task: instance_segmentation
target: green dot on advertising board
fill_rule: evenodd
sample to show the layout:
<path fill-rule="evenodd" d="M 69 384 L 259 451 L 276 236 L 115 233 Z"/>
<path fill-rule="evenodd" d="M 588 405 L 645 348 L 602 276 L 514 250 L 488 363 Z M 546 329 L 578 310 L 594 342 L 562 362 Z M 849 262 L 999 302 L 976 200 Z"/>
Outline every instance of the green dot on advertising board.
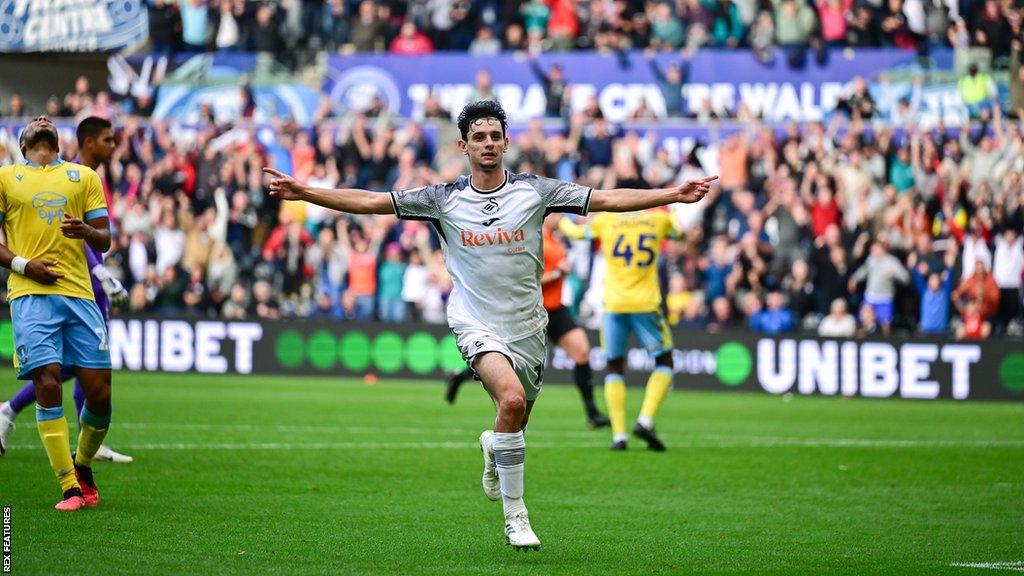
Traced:
<path fill-rule="evenodd" d="M 736 386 L 742 384 L 750 374 L 753 362 L 749 351 L 743 344 L 732 341 L 724 344 L 718 349 L 715 356 L 716 362 L 716 375 L 722 383 L 728 386 Z"/>
<path fill-rule="evenodd" d="M 1004 357 L 1000 365 L 999 372 L 1000 379 L 1003 385 L 1006 389 L 1018 392 L 1024 392 L 1024 353 L 1012 353 Z"/>
<path fill-rule="evenodd" d="M 398 371 L 403 366 L 403 356 L 402 352 L 403 344 L 403 340 L 398 334 L 391 332 L 383 332 L 377 336 L 373 346 L 373 356 L 376 367 L 383 373 L 393 373 Z"/>
<path fill-rule="evenodd" d="M 422 332 L 418 332 L 411 335 L 406 341 L 405 345 L 406 363 L 410 370 L 417 374 L 428 374 L 436 369 L 438 362 L 437 340 L 428 333 Z"/>
<path fill-rule="evenodd" d="M 286 368 L 296 369 L 302 365 L 304 357 L 304 340 L 302 336 L 298 331 L 292 330 L 287 330 L 280 335 L 275 344 L 275 352 L 279 363 Z"/>
<path fill-rule="evenodd" d="M 467 366 L 458 348 L 455 337 L 450 334 L 441 339 L 438 344 L 438 349 L 441 367 L 445 371 L 461 370 Z"/>
<path fill-rule="evenodd" d="M 13 356 L 13 336 L 12 325 L 10 321 L 0 322 L 0 356 L 9 359 Z"/>
<path fill-rule="evenodd" d="M 338 341 L 338 354 L 341 360 L 341 364 L 345 369 L 358 372 L 363 371 L 370 365 L 370 340 L 363 332 L 349 332 Z"/>
<path fill-rule="evenodd" d="M 314 333 L 306 342 L 306 353 L 311 364 L 316 368 L 322 370 L 329 370 L 335 366 L 337 356 L 336 351 L 336 341 L 332 333 L 326 330 L 321 330 Z"/>

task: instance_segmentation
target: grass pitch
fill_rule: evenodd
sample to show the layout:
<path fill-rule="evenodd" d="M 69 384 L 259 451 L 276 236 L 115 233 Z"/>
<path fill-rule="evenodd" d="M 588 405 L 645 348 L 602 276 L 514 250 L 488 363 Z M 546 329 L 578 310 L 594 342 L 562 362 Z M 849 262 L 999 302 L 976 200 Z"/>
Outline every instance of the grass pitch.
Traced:
<path fill-rule="evenodd" d="M 33 414 L 22 414 L 0 466 L 0 504 L 11 507 L 13 574 L 482 574 L 997 574 L 1024 562 L 1024 405 L 891 401 L 686 392 L 682 376 L 658 418 L 669 452 L 650 453 L 634 440 L 626 454 L 607 451 L 608 432 L 586 430 L 575 389 L 548 385 L 537 406 L 527 436 L 526 501 L 542 545 L 540 552 L 515 553 L 504 544 L 501 505 L 485 500 L 479 484 L 481 460 L 475 437 L 490 423 L 494 411 L 480 387 L 467 383 L 456 407 L 443 404 L 441 383 L 382 381 L 374 386 L 347 379 L 115 374 L 115 414 L 109 444 L 136 457 L 133 465 L 96 464 L 103 503 L 98 509 L 65 515 L 51 510 L 60 494 L 36 433 Z M 0 397 L 10 397 L 17 385 L 10 371 L 3 371 Z M 630 390 L 630 417 L 639 409 L 640 390 Z"/>

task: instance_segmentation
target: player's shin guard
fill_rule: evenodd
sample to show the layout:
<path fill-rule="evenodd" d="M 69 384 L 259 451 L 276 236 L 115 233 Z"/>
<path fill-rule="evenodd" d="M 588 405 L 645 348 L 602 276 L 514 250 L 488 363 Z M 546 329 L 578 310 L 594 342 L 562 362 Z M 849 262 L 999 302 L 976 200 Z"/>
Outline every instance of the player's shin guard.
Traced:
<path fill-rule="evenodd" d="M 525 510 L 525 505 L 523 501 L 524 483 L 525 441 L 521 431 L 514 433 L 493 433 L 491 441 L 502 494 L 504 512 L 506 516 Z"/>
<path fill-rule="evenodd" d="M 657 366 L 650 376 L 647 383 L 644 399 L 638 421 L 647 428 L 652 428 L 654 418 L 660 406 L 672 385 L 672 378 L 673 372 L 671 368 L 666 366 Z"/>
<path fill-rule="evenodd" d="M 87 407 L 83 407 L 79 417 L 80 425 L 80 431 L 75 458 L 75 464 L 79 466 L 90 466 L 95 455 L 107 433 L 111 419 L 111 415 L 98 416 L 89 411 Z"/>
<path fill-rule="evenodd" d="M 623 377 L 618 374 L 608 374 L 605 378 L 604 390 L 606 405 L 611 422 L 613 437 L 616 441 L 628 438 L 626 424 L 626 400 L 627 396 L 625 383 Z"/>
<path fill-rule="evenodd" d="M 71 489 L 79 488 L 74 469 L 69 446 L 69 431 L 67 421 L 62 407 L 45 408 L 37 405 L 36 411 L 37 427 L 51 466 L 61 485 L 62 492 L 66 492 Z"/>

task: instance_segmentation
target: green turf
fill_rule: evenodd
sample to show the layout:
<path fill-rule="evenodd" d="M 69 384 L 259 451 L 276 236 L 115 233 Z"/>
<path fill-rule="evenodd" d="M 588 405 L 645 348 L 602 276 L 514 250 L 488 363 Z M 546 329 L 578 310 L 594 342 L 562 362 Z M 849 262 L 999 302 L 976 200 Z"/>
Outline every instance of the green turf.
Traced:
<path fill-rule="evenodd" d="M 500 504 L 485 500 L 479 485 L 480 455 L 474 440 L 494 411 L 479 388 L 468 384 L 455 408 L 443 404 L 440 384 L 386 381 L 375 386 L 343 379 L 116 374 L 115 415 L 109 443 L 137 457 L 131 465 L 97 464 L 96 475 L 104 500 L 101 508 L 68 515 L 51 510 L 59 491 L 40 446 L 32 414 L 23 414 L 0 466 L 0 503 L 13 507 L 13 574 L 483 574 L 997 574 L 950 564 L 1024 561 L 1024 406 L 1008 404 L 884 401 L 676 392 L 668 398 L 658 421 L 670 451 L 650 454 L 634 442 L 627 454 L 607 451 L 608 433 L 585 431 L 576 391 L 550 385 L 539 402 L 528 435 L 526 499 L 542 550 L 518 555 L 504 545 Z M 1 397 L 16 390 L 9 372 L 2 372 Z M 639 408 L 640 391 L 630 391 L 630 415 Z"/>

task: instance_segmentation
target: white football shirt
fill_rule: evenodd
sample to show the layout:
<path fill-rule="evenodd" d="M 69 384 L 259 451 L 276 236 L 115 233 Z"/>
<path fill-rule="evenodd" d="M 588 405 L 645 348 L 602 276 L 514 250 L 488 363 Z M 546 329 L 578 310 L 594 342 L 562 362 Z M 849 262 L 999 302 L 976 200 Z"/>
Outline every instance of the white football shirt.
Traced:
<path fill-rule="evenodd" d="M 479 190 L 472 185 L 470 176 L 463 176 L 453 182 L 391 193 L 396 214 L 400 219 L 430 221 L 441 237 L 446 266 L 453 279 L 453 287 L 447 307 L 449 326 L 454 330 L 485 329 L 510 342 L 536 334 L 547 327 L 547 315 L 542 305 L 540 281 L 543 271 L 542 221 L 551 212 L 562 212 L 584 215 L 588 212 L 591 189 L 577 184 L 528 174 L 514 174 L 506 171 L 504 183 L 492 190 Z"/>

